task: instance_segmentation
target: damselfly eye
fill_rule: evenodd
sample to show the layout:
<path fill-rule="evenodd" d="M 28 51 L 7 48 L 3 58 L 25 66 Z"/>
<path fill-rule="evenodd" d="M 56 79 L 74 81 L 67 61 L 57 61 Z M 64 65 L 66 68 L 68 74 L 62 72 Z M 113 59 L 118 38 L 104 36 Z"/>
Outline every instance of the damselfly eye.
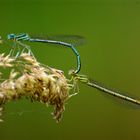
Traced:
<path fill-rule="evenodd" d="M 15 39 L 15 34 L 10 34 L 6 37 L 9 39 Z"/>

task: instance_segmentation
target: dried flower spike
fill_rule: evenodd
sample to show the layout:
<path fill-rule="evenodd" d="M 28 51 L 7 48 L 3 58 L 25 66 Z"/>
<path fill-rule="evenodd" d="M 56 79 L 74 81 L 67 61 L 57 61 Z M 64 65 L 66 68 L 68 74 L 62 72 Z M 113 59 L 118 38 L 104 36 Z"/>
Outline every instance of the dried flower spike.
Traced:
<path fill-rule="evenodd" d="M 72 96 L 70 95 L 69 94 L 69 90 L 71 86 L 66 82 L 68 81 L 61 70 L 59 70 L 45 66 L 39 63 L 35 58 L 30 55 L 26 53 L 24 53 L 17 57 L 19 58 L 14 59 L 9 56 L 4 56 L 4 54 L 1 54 L 0 57 L 1 66 L 4 67 L 10 66 L 12 67 L 11 71 L 9 75 L 9 79 L 4 80 L 0 85 L 0 106 L 3 106 L 6 102 L 14 100 L 17 100 L 24 96 L 27 97 L 33 101 L 37 101 L 43 103 L 47 105 L 52 105 L 54 106 L 54 110 L 53 114 L 54 118 L 58 123 L 61 119 L 63 113 L 65 109 L 65 102 Z M 15 70 L 16 66 L 17 67 L 19 68 Z M 24 64 L 23 66 L 23 62 L 24 60 Z M 12 61 L 12 66 L 11 64 Z"/>

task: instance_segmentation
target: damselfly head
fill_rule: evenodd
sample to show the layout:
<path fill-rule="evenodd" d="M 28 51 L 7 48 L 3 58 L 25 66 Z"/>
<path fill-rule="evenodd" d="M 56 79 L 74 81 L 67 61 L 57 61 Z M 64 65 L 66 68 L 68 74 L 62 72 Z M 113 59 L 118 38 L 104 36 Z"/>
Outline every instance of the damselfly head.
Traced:
<path fill-rule="evenodd" d="M 23 33 L 17 34 L 18 35 L 11 33 L 13 34 L 9 34 L 7 37 L 8 39 L 13 40 L 19 41 L 24 40 L 29 40 L 30 37 L 29 36 L 27 33 Z"/>
<path fill-rule="evenodd" d="M 12 40 L 14 40 L 16 37 L 16 35 L 12 33 L 7 35 L 7 39 Z"/>

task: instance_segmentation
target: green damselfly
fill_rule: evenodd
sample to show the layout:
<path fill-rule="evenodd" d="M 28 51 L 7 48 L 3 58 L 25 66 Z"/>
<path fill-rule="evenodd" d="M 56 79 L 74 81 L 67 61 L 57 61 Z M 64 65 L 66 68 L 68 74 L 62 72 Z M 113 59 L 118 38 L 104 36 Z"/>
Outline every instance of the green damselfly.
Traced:
<path fill-rule="evenodd" d="M 122 93 L 111 89 L 106 87 L 98 82 L 92 79 L 89 79 L 87 76 L 83 75 L 75 74 L 74 76 L 73 74 L 73 79 L 77 81 L 79 81 L 89 86 L 97 89 L 112 96 L 116 97 L 129 102 L 135 104 L 140 105 L 140 99 L 137 99 L 133 97 L 128 96 Z"/>
<path fill-rule="evenodd" d="M 58 39 L 59 40 L 54 40 L 50 38 L 51 39 L 43 39 L 40 37 L 32 37 L 25 33 L 21 33 L 23 34 L 14 35 L 16 34 L 10 34 L 6 37 L 8 37 L 8 39 L 12 40 L 16 43 L 18 43 L 26 48 L 27 48 L 29 47 L 25 44 L 21 43 L 21 41 L 37 42 L 46 43 L 55 44 L 71 48 L 71 49 L 74 53 L 76 55 L 77 61 L 77 68 L 74 72 L 74 73 L 78 73 L 80 71 L 81 67 L 81 62 L 80 55 L 76 49 L 74 44 L 66 42 L 64 42 Z M 75 36 L 71 36 L 69 37 L 76 38 L 80 38 L 82 41 L 83 37 L 76 35 Z M 63 36 L 63 35 L 60 37 L 64 37 L 66 38 L 70 36 L 66 35 L 68 36 Z M 57 36 L 54 37 L 57 39 Z"/>

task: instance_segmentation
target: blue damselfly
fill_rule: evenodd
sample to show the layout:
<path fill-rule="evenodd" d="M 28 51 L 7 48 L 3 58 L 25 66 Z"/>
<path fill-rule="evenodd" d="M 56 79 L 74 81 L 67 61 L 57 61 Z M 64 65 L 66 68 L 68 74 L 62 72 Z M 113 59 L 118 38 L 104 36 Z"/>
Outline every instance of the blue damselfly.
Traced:
<path fill-rule="evenodd" d="M 74 53 L 76 55 L 77 61 L 77 68 L 74 72 L 74 73 L 78 73 L 80 71 L 81 67 L 81 61 L 80 56 L 77 50 L 76 49 L 74 44 L 66 42 L 61 41 L 61 39 L 62 37 L 66 39 L 67 41 L 67 37 L 75 38 L 80 39 L 81 39 L 82 41 L 83 37 L 77 35 L 71 36 L 73 35 L 69 36 L 63 35 L 59 36 L 54 36 L 56 39 L 56 40 L 50 39 L 52 38 L 48 36 L 48 38 L 46 39 L 42 39 L 42 37 L 32 37 L 25 33 L 21 33 L 23 34 L 14 35 L 16 34 L 10 34 L 8 35 L 8 39 L 12 40 L 25 47 L 25 48 L 29 48 L 28 47 L 26 44 L 21 43 L 21 41 L 37 42 L 46 43 L 55 44 L 71 48 L 71 49 Z M 57 39 L 59 37 L 58 41 Z"/>

